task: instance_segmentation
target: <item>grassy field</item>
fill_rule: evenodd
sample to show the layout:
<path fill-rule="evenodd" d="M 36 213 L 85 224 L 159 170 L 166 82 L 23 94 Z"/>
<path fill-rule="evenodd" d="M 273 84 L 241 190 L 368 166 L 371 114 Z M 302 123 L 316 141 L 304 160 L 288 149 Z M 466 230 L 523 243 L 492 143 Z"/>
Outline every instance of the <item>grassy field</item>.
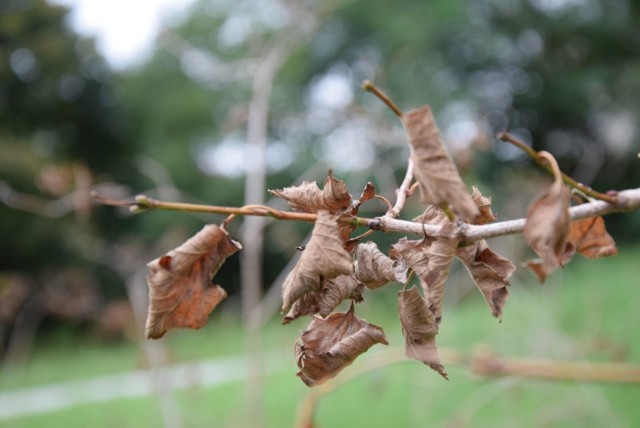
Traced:
<path fill-rule="evenodd" d="M 321 427 L 537 427 L 629 427 L 640 426 L 640 385 L 545 381 L 512 377 L 485 379 L 473 376 L 467 368 L 448 365 L 444 360 L 451 379 L 447 382 L 421 364 L 411 361 L 387 366 L 357 378 L 321 399 L 316 410 L 316 423 Z M 490 349 L 497 355 L 517 357 L 640 363 L 640 313 L 637 302 L 640 267 L 638 250 L 622 248 L 618 257 L 589 262 L 577 258 L 563 271 L 555 272 L 545 285 L 537 285 L 532 274 L 521 269 L 514 280 L 502 323 L 493 319 L 479 293 L 450 292 L 446 305 L 438 343 L 440 347 L 472 353 L 480 347 Z M 0 391 L 6 392 L 30 386 L 128 371 L 143 367 L 144 356 L 134 343 L 107 344 L 60 333 L 37 345 L 24 372 L 6 373 L 0 382 Z M 159 405 L 154 397 L 73 406 L 60 411 L 0 421 L 2 427 L 162 427 Z M 275 322 L 263 331 L 263 346 L 283 360 L 266 378 L 264 388 L 265 413 L 268 427 L 292 427 L 299 402 L 310 392 L 294 375 L 296 371 L 291 345 L 305 324 L 301 321 L 284 327 Z M 186 427 L 244 427 L 244 386 L 242 382 L 229 382 L 213 388 L 192 388 L 174 393 Z M 169 333 L 166 342 L 172 361 L 178 362 L 243 354 L 245 340 L 235 317 L 223 312 L 214 316 L 208 327 L 201 331 L 177 331 Z M 386 329 L 391 348 L 403 345 L 399 323 L 394 315 L 396 289 L 389 287 L 369 296 L 359 309 L 360 315 Z M 465 276 L 454 274 L 448 288 L 468 290 L 469 283 Z M 358 361 L 348 371 L 362 363 Z"/>

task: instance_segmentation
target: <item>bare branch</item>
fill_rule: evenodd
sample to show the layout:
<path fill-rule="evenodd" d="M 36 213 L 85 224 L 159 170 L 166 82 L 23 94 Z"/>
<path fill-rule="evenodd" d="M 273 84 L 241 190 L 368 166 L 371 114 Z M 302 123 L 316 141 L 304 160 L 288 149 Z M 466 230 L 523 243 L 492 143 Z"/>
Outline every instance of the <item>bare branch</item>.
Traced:
<path fill-rule="evenodd" d="M 403 181 L 400 186 L 397 190 L 396 198 L 396 202 L 392 209 L 385 215 L 389 217 L 397 218 L 403 208 L 406 201 L 407 196 L 411 195 L 413 191 L 411 184 L 413 180 L 413 176 L 414 166 L 413 160 L 409 157 L 406 173 Z"/>

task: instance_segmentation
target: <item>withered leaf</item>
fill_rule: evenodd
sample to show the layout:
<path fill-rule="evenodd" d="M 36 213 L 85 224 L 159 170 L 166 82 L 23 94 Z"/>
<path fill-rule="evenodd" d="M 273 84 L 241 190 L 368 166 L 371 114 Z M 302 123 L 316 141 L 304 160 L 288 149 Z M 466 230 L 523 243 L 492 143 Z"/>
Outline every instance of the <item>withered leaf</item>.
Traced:
<path fill-rule="evenodd" d="M 357 302 L 363 301 L 362 293 L 364 286 L 353 275 L 341 275 L 331 279 L 323 279 L 320 289 L 306 294 L 301 298 L 295 301 L 291 308 L 283 320 L 283 324 L 287 324 L 300 317 L 306 315 L 319 315 L 325 317 L 331 313 L 341 302 L 347 299 L 351 299 Z"/>
<path fill-rule="evenodd" d="M 419 183 L 422 201 L 441 207 L 451 206 L 461 217 L 470 222 L 479 214 L 478 208 L 468 193 L 456 167 L 449 155 L 441 139 L 440 133 L 432 113 L 430 106 L 426 105 L 419 109 L 413 110 L 405 114 L 401 118 L 409 139 L 412 149 L 412 157 L 415 167 L 414 175 Z"/>
<path fill-rule="evenodd" d="M 535 200 L 528 209 L 524 231 L 524 236 L 533 250 L 540 256 L 540 260 L 528 261 L 527 266 L 535 272 L 542 283 L 549 274 L 559 266 L 563 266 L 563 259 L 569 231 L 570 217 L 568 213 L 570 193 L 568 189 L 563 183 L 562 176 L 556 161 L 550 153 L 544 151 L 539 153 L 540 157 L 546 160 L 552 167 L 554 174 L 554 181 L 549 189 Z"/>
<path fill-rule="evenodd" d="M 351 208 L 352 198 L 344 181 L 334 177 L 330 170 L 328 176 L 324 181 L 322 191 L 315 182 L 304 182 L 300 185 L 277 190 L 270 190 L 270 193 L 286 200 L 294 211 L 299 212 L 314 213 L 320 210 L 326 210 L 332 213 L 342 212 Z"/>
<path fill-rule="evenodd" d="M 405 353 L 407 357 L 421 361 L 436 371 L 446 379 L 449 378 L 439 357 L 435 337 L 438 333 L 438 323 L 433 312 L 428 309 L 426 301 L 421 297 L 416 287 L 407 290 L 403 290 L 398 293 L 399 312 L 403 335 L 405 339 Z"/>
<path fill-rule="evenodd" d="M 494 317 L 501 318 L 502 314 L 502 309 L 508 296 L 509 277 L 515 272 L 516 268 L 509 260 L 493 252 L 488 246 L 485 240 L 481 240 L 469 246 L 460 248 L 456 251 L 456 255 L 463 263 L 469 272 L 473 279 L 475 284 L 483 295 Z"/>
<path fill-rule="evenodd" d="M 596 258 L 612 256 L 618 253 L 614 240 L 607 232 L 604 219 L 600 216 L 578 220 L 571 223 L 568 237 L 568 241 L 574 245 L 576 250 L 584 256 L 591 259 Z"/>
<path fill-rule="evenodd" d="M 410 240 L 402 238 L 392 246 L 392 257 L 401 260 L 417 275 L 422 286 L 429 310 L 433 312 L 435 319 L 440 322 L 442 311 L 442 303 L 444 296 L 444 288 L 459 240 L 453 234 L 455 224 L 448 222 L 443 225 L 440 236 L 432 240 L 428 239 L 420 240 Z"/>
<path fill-rule="evenodd" d="M 149 308 L 145 331 L 146 337 L 157 339 L 163 336 L 167 330 L 176 327 L 183 327 L 195 329 L 204 326 L 210 313 L 227 294 L 220 286 L 212 283 L 213 278 L 227 257 L 238 251 L 243 246 L 230 238 L 226 231 L 216 225 L 206 225 L 203 229 L 184 243 L 167 254 L 148 263 Z"/>
<path fill-rule="evenodd" d="M 349 275 L 353 273 L 353 261 L 349 253 L 345 250 L 339 233 L 338 224 L 334 218 L 328 211 L 320 210 L 318 214 L 310 240 L 294 268 L 285 279 L 283 285 L 283 312 L 287 311 L 295 301 L 301 298 L 308 293 L 319 290 L 323 279 L 330 279 L 342 275 Z"/>
<path fill-rule="evenodd" d="M 383 329 L 355 316 L 353 304 L 347 313 L 334 313 L 326 318 L 314 317 L 308 327 L 297 340 L 295 346 L 295 353 L 298 366 L 300 370 L 297 374 L 306 385 L 310 387 L 321 384 L 334 377 L 344 368 L 349 365 L 360 355 L 377 343 L 388 345 Z"/>
<path fill-rule="evenodd" d="M 472 194 L 471 196 L 479 210 L 480 214 L 479 214 L 472 223 L 480 225 L 490 223 L 496 220 L 496 217 L 491 208 L 492 198 L 483 196 L 478 187 L 479 186 L 472 186 Z"/>
<path fill-rule="evenodd" d="M 352 212 L 353 216 L 357 214 L 360 206 L 364 203 L 374 198 L 376 194 L 376 190 L 374 184 L 371 182 L 367 182 L 365 186 L 359 199 L 354 202 Z"/>
<path fill-rule="evenodd" d="M 356 252 L 357 260 L 355 264 L 356 277 L 369 289 L 374 289 L 379 288 L 391 281 L 399 282 L 403 284 L 407 282 L 407 275 L 408 267 L 401 261 L 395 261 L 388 257 L 380 251 L 374 242 L 369 241 L 361 244 L 357 247 Z"/>

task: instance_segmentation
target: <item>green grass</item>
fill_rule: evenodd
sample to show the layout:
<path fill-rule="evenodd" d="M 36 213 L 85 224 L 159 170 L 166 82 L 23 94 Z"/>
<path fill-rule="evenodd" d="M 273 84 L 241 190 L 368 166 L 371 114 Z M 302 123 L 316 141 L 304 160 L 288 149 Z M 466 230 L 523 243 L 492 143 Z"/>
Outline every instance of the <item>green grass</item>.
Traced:
<path fill-rule="evenodd" d="M 322 398 L 316 410 L 316 421 L 319 427 L 349 426 L 386 427 L 392 426 L 413 427 L 527 427 L 640 426 L 640 388 L 636 385 L 559 382 L 515 378 L 483 379 L 475 377 L 465 368 L 445 364 L 450 375 L 448 383 L 420 363 L 408 361 L 365 374 Z M 594 261 L 574 260 L 564 270 L 554 273 L 545 285 L 535 283 L 533 275 L 523 270 L 513 281 L 502 324 L 493 319 L 479 293 L 470 293 L 457 303 L 446 301 L 443 323 L 438 340 L 439 346 L 471 352 L 478 346 L 488 347 L 498 355 L 576 360 L 640 362 L 640 312 L 637 308 L 640 251 L 628 248 L 615 258 Z M 0 386 L 5 391 L 19 387 L 130 370 L 143 366 L 143 356 L 132 343 L 107 344 L 62 336 L 52 338 L 37 346 L 24 373 L 3 376 Z M 61 411 L 0 422 L 2 427 L 85 427 L 148 427 L 163 426 L 159 405 L 154 397 L 77 406 Z M 291 344 L 305 323 L 301 321 L 288 326 L 270 325 L 263 333 L 264 348 L 281 351 L 288 359 L 282 368 L 265 379 L 265 413 L 268 427 L 288 427 L 293 423 L 298 403 L 310 391 L 293 375 L 296 370 Z M 244 389 L 242 382 L 232 382 L 213 388 L 196 388 L 174 393 L 186 426 L 243 427 Z M 245 339 L 234 318 L 221 312 L 202 332 L 178 331 L 169 333 L 166 341 L 172 360 L 179 361 L 233 355 L 243 353 Z M 399 323 L 394 315 L 396 289 L 390 288 L 372 294 L 357 310 L 369 321 L 383 326 L 393 347 L 403 346 Z M 469 287 L 461 280 L 447 285 L 452 289 Z"/>

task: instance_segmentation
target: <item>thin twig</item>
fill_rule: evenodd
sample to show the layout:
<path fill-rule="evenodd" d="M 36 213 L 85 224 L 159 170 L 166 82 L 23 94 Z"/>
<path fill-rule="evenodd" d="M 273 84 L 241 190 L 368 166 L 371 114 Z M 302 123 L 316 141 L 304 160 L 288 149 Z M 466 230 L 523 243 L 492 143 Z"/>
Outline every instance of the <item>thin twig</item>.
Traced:
<path fill-rule="evenodd" d="M 393 218 L 397 218 L 403 208 L 406 201 L 407 196 L 412 195 L 411 184 L 413 180 L 414 172 L 414 165 L 413 161 L 410 157 L 407 164 L 407 168 L 405 176 L 400 186 L 397 190 L 396 197 L 396 202 L 394 206 L 386 213 L 386 216 Z"/>
<path fill-rule="evenodd" d="M 534 160 L 539 165 L 551 173 L 553 173 L 551 166 L 539 156 L 539 152 L 533 149 L 523 142 L 505 131 L 498 134 L 498 138 L 502 141 L 507 142 L 519 148 Z M 618 199 L 616 195 L 605 194 L 596 191 L 590 187 L 576 181 L 562 172 L 562 180 L 569 186 L 578 189 L 590 197 L 604 201 L 614 205 L 618 203 Z"/>
<path fill-rule="evenodd" d="M 502 358 L 489 355 L 487 356 L 475 356 L 472 360 L 471 369 L 474 374 L 489 376 L 515 376 L 558 381 L 580 381 L 601 382 L 640 383 L 640 366 L 631 364 L 613 363 L 594 363 L 583 361 L 559 361 L 538 359 L 516 358 Z"/>
<path fill-rule="evenodd" d="M 391 203 L 387 198 L 382 195 L 377 194 L 373 196 L 375 197 L 373 198 L 381 200 L 387 207 L 389 212 L 390 211 L 393 209 L 393 205 Z"/>
<path fill-rule="evenodd" d="M 144 195 L 137 195 L 133 201 L 113 199 L 107 198 L 92 191 L 92 197 L 96 202 L 104 205 L 129 207 L 134 211 L 160 210 L 214 214 L 255 216 L 266 217 L 271 217 L 281 220 L 291 220 L 313 222 L 316 220 L 316 214 L 290 212 L 282 211 L 263 205 L 253 204 L 240 207 L 231 207 L 189 203 L 163 201 L 151 198 Z"/>
<path fill-rule="evenodd" d="M 375 95 L 389 107 L 398 117 L 402 117 L 403 113 L 395 103 L 374 84 L 369 80 L 364 80 L 361 86 L 363 90 L 371 92 Z"/>

